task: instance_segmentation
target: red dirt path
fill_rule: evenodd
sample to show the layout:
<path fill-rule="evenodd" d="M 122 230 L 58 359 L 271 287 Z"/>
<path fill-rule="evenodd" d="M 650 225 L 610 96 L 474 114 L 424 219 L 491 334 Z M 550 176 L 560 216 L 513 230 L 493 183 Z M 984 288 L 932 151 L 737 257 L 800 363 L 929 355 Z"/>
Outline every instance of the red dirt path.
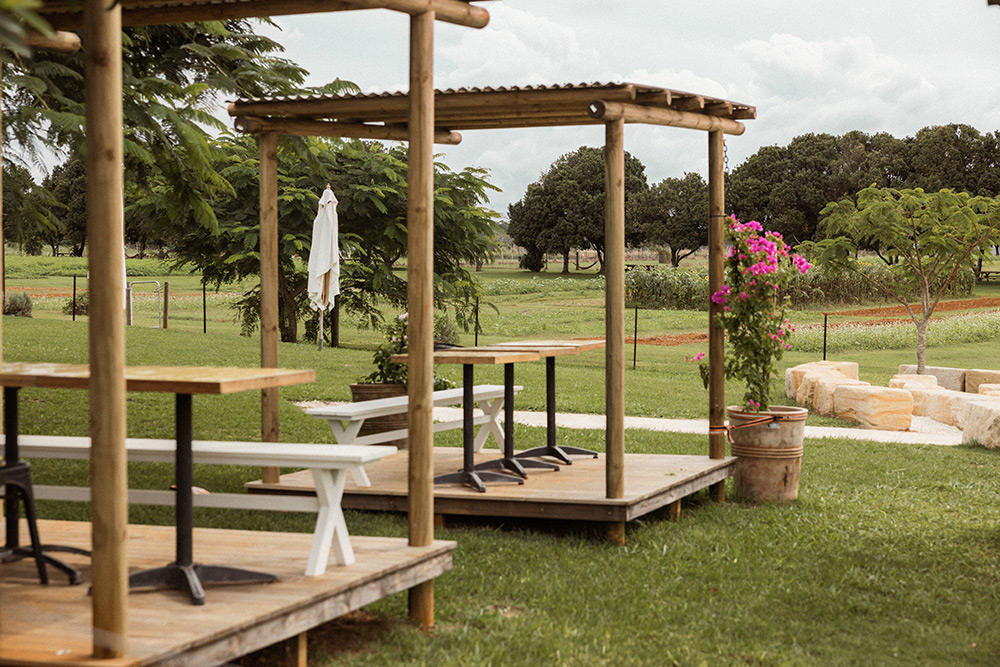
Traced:
<path fill-rule="evenodd" d="M 903 305 L 886 307 L 830 312 L 826 314 L 834 315 L 879 317 L 878 319 L 847 323 L 832 323 L 827 326 L 831 328 L 848 324 L 856 324 L 871 325 L 893 323 L 904 321 L 910 321 L 909 315 Z M 637 343 L 664 346 L 675 346 L 693 343 L 708 343 L 708 332 L 700 333 L 672 334 L 639 338 Z M 981 298 L 940 302 L 934 312 L 952 311 L 985 308 L 1000 308 L 1000 298 Z M 919 304 L 914 304 L 914 311 L 919 313 L 922 309 Z M 631 344 L 635 342 L 635 338 L 627 338 L 626 343 Z M 904 316 L 895 318 L 891 316 Z"/>

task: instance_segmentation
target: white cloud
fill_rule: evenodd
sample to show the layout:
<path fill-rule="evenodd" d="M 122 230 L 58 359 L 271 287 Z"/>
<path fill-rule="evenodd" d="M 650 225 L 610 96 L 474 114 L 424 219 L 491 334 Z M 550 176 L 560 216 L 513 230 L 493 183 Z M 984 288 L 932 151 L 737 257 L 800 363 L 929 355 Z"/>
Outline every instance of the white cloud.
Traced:
<path fill-rule="evenodd" d="M 543 17 L 502 5 L 491 9 L 491 21 L 487 27 L 478 31 L 463 31 L 459 39 L 437 47 L 436 77 L 438 87 L 534 85 L 560 83 L 574 83 L 598 80 L 609 75 L 597 49 L 582 46 L 573 29 Z"/>

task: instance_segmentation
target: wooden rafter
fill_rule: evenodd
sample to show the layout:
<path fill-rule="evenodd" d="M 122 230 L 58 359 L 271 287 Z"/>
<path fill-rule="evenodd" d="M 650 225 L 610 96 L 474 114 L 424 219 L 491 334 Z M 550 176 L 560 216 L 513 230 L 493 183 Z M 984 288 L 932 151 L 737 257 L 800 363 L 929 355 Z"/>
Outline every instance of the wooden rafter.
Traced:
<path fill-rule="evenodd" d="M 405 124 L 395 125 L 377 125 L 355 122 L 340 122 L 294 118 L 263 118 L 252 116 L 240 116 L 235 119 L 234 125 L 237 130 L 250 134 L 274 133 L 280 135 L 352 138 L 381 140 L 404 141 L 408 140 L 408 129 Z M 434 144 L 458 145 L 462 138 L 460 134 L 449 130 L 437 129 L 434 133 Z"/>
<path fill-rule="evenodd" d="M 121 0 L 123 26 L 168 24 L 198 21 L 220 20 L 382 8 L 414 15 L 432 10 L 439 21 L 482 29 L 490 20 L 487 10 L 460 0 Z M 83 14 L 79 0 L 54 0 L 43 4 L 38 13 L 57 30 L 75 30 L 82 28 Z"/>

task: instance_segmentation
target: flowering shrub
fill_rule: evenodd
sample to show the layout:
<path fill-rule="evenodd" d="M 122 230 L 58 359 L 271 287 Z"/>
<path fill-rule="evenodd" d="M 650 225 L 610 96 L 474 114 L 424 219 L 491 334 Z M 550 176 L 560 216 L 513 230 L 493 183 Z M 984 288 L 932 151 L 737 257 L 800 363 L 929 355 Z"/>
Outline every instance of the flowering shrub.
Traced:
<path fill-rule="evenodd" d="M 810 265 L 804 258 L 791 252 L 779 232 L 765 231 L 757 221 L 742 223 L 733 216 L 724 235 L 730 248 L 725 261 L 725 283 L 711 297 L 712 302 L 724 306 L 715 324 L 725 329 L 730 349 L 725 360 L 725 376 L 741 380 L 746 388 L 744 399 L 747 408 L 755 412 L 767 409 L 776 364 L 790 346 L 788 339 L 794 329 L 784 315 L 789 300 L 785 289 L 794 276 L 808 272 Z M 707 386 L 707 364 L 702 362 L 701 372 Z"/>

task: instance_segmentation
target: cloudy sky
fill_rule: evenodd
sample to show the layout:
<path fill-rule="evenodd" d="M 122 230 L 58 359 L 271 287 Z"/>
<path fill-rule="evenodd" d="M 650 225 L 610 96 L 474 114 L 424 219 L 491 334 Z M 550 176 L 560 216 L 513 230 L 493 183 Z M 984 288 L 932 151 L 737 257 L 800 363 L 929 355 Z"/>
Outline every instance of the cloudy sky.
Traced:
<path fill-rule="evenodd" d="M 988 7 L 985 0 L 838 0 L 822 3 L 782 0 L 503 0 L 482 3 L 492 14 L 488 27 L 478 30 L 438 23 L 435 35 L 435 88 L 628 81 L 719 97 L 756 106 L 758 114 L 741 137 L 727 137 L 728 164 L 734 168 L 763 145 L 785 145 L 794 137 L 808 132 L 885 131 L 903 138 L 930 124 L 967 123 L 986 133 L 1000 128 L 1000 7 Z M 310 83 L 321 84 L 338 77 L 356 82 L 365 92 L 406 89 L 408 76 L 408 16 L 378 11 L 284 17 L 272 36 L 286 47 L 286 56 L 312 72 Z M 471 165 L 489 168 L 492 181 L 504 190 L 490 201 L 502 214 L 559 156 L 583 145 L 602 146 L 604 128 L 599 127 L 466 131 L 462 145 L 439 149 L 452 169 Z M 626 126 L 626 149 L 645 163 L 650 183 L 692 171 L 707 173 L 705 133 L 666 127 Z"/>

